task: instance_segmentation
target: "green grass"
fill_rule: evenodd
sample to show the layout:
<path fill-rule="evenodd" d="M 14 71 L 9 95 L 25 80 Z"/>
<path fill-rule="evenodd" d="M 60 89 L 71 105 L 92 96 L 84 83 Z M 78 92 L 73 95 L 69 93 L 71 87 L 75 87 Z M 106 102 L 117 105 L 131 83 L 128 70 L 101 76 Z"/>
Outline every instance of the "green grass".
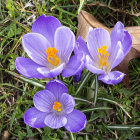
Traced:
<path fill-rule="evenodd" d="M 68 132 L 63 128 L 57 130 L 53 130 L 48 127 L 40 129 L 34 129 L 25 125 L 23 120 L 24 112 L 33 105 L 32 99 L 35 93 L 40 90 L 43 89 L 48 80 L 28 79 L 20 75 L 15 69 L 14 60 L 19 56 L 27 56 L 22 47 L 21 40 L 23 35 L 31 31 L 31 27 L 34 20 L 42 14 L 52 15 L 58 18 L 64 26 L 69 27 L 76 35 L 77 29 L 77 15 L 80 9 L 83 9 L 92 14 L 102 23 L 109 27 L 113 27 L 117 21 L 122 21 L 127 26 L 133 26 L 137 25 L 140 26 L 140 17 L 133 16 L 132 13 L 140 12 L 138 8 L 140 4 L 137 0 L 124 1 L 118 0 L 101 0 L 92 2 L 91 0 L 87 1 L 84 0 L 80 6 L 79 0 L 43 0 L 31 0 L 31 3 L 27 0 L 2 0 L 0 3 L 0 139 L 4 138 L 4 136 L 7 132 L 7 136 L 10 140 L 19 139 L 19 140 L 33 138 L 45 140 L 60 140 L 64 139 L 79 140 L 103 140 L 101 139 L 112 140 L 117 139 L 121 140 L 132 139 L 139 140 L 140 138 L 140 86 L 140 59 L 134 59 L 129 63 L 130 83 L 131 84 L 130 89 L 126 89 L 122 82 L 118 85 L 110 86 L 105 85 L 99 82 L 98 89 L 95 88 L 95 76 L 85 70 L 83 73 L 83 80 L 77 85 L 73 86 L 72 77 L 68 78 L 63 78 L 63 81 L 68 88 L 70 94 L 74 95 L 76 102 L 76 108 L 82 110 L 86 114 L 88 123 L 86 129 L 78 133 L 74 134 Z M 91 97 L 96 90 L 98 90 L 98 96 L 97 101 L 92 99 Z M 127 12 L 127 15 L 122 12 L 116 12 L 109 8 L 120 9 Z M 97 105 L 93 107 L 93 101 Z M 91 6 L 91 3 L 96 4 Z M 103 6 L 100 4 L 106 4 Z"/>

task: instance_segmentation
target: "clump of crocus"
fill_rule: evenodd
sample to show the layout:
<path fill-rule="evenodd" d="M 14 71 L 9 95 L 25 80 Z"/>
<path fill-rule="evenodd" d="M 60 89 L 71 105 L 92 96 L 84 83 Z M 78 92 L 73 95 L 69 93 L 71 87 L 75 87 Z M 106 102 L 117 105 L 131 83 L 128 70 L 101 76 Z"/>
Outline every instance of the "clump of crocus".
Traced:
<path fill-rule="evenodd" d="M 22 39 L 23 48 L 30 58 L 21 57 L 17 57 L 16 61 L 15 62 L 16 69 L 17 69 L 19 73 L 26 77 L 31 78 L 41 78 L 39 79 L 46 78 L 52 78 L 60 74 L 61 73 L 63 77 L 68 77 L 74 75 L 81 69 L 81 65 L 83 65 L 82 60 L 83 62 L 83 54 L 79 52 L 70 58 L 71 55 L 74 48 L 75 42 L 75 37 L 73 33 L 69 28 L 62 26 L 61 25 L 60 21 L 56 18 L 52 16 L 48 16 L 42 15 L 33 23 L 32 29 L 32 33 L 25 34 Z"/>
<path fill-rule="evenodd" d="M 95 74 L 99 74 L 98 79 L 102 81 L 107 84 L 113 85 L 118 83 L 121 82 L 125 74 L 121 72 L 117 71 L 110 71 L 114 68 L 119 64 L 121 63 L 121 62 L 128 53 L 130 51 L 132 43 L 132 38 L 128 31 L 124 30 L 124 26 L 121 22 L 117 22 L 111 33 L 111 35 L 109 35 L 109 32 L 102 28 L 98 28 L 90 30 L 87 39 L 87 46 L 86 44 L 80 36 L 77 40 L 77 44 L 78 44 L 75 49 L 76 53 L 78 51 L 82 51 L 85 55 L 86 56 L 85 63 L 85 67 L 91 72 Z"/>
<path fill-rule="evenodd" d="M 34 128 L 41 128 L 47 126 L 51 127 L 49 128 L 57 129 L 63 127 L 65 127 L 68 131 L 73 132 L 78 132 L 85 128 L 86 124 L 86 117 L 84 113 L 76 109 L 74 109 L 75 103 L 75 102 L 74 98 L 70 95 L 69 96 L 68 91 L 66 87 L 61 81 L 57 80 L 52 80 L 46 85 L 45 90 L 40 91 L 35 94 L 33 99 L 34 105 L 36 107 L 33 107 L 29 109 L 25 112 L 24 118 L 24 122 L 28 125 Z"/>

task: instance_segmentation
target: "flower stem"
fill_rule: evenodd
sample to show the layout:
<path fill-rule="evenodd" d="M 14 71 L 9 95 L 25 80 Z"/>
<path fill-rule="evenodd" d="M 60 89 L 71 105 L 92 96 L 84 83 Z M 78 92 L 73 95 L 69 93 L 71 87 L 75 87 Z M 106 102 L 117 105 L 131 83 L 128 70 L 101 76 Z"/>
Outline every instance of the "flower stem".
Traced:
<path fill-rule="evenodd" d="M 87 99 L 89 100 L 94 98 L 95 86 L 95 75 L 94 78 L 90 86 L 91 88 L 87 94 Z"/>
<path fill-rule="evenodd" d="M 89 140 L 89 138 L 87 134 L 86 133 L 85 138 L 87 140 Z"/>
<path fill-rule="evenodd" d="M 40 128 L 36 128 L 39 132 L 41 135 L 43 133 L 41 129 Z"/>
<path fill-rule="evenodd" d="M 75 140 L 72 132 L 68 133 L 70 134 L 70 140 Z"/>
<path fill-rule="evenodd" d="M 94 100 L 93 103 L 95 107 L 97 99 L 98 87 L 98 77 L 99 76 L 95 75 L 95 89 L 94 96 Z"/>

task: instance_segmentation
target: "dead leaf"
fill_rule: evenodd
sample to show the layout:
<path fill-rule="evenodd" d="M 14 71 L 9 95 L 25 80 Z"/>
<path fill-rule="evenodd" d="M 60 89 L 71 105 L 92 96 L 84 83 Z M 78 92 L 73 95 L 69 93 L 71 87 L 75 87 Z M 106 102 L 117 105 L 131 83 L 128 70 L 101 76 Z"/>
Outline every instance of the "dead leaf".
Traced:
<path fill-rule="evenodd" d="M 127 30 L 131 33 L 132 37 L 132 47 L 130 51 L 121 63 L 113 70 L 117 70 L 122 72 L 126 74 L 126 75 L 123 80 L 123 84 L 124 83 L 126 87 L 129 87 L 129 76 L 128 65 L 130 60 L 134 58 L 139 58 L 140 56 L 140 26 L 135 26 L 131 27 L 125 27 L 125 30 Z M 77 37 L 80 36 L 86 41 L 87 41 L 87 37 L 89 30 L 90 27 L 97 28 L 103 28 L 107 30 L 111 33 L 112 29 L 108 28 L 97 20 L 94 16 L 85 11 L 82 10 L 78 16 L 78 26 Z"/>
<path fill-rule="evenodd" d="M 0 139 L 5 140 L 9 139 L 10 135 L 11 134 L 7 131 L 9 130 L 5 130 L 2 135 L 2 138 Z"/>
<path fill-rule="evenodd" d="M 136 49 L 138 51 L 140 51 L 140 26 L 134 26 L 130 27 L 125 27 L 125 30 L 128 30 L 129 32 L 132 36 L 133 40 L 132 47 Z"/>
<path fill-rule="evenodd" d="M 102 24 L 93 16 L 87 12 L 82 10 L 78 16 L 78 29 L 76 37 L 80 36 L 86 41 L 87 41 L 87 37 L 89 30 L 90 27 L 97 28 L 106 28 L 104 29 L 109 30 L 107 27 Z"/>

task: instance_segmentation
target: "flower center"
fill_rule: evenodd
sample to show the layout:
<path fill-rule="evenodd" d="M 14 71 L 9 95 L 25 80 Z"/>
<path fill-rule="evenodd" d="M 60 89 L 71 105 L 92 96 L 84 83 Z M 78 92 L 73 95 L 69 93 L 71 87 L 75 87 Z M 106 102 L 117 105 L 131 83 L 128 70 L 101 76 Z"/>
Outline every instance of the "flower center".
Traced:
<path fill-rule="evenodd" d="M 104 66 L 107 67 L 108 67 L 107 61 L 109 54 L 106 50 L 107 48 L 107 46 L 103 46 L 100 48 L 98 48 L 98 57 L 100 62 L 99 67 L 99 68 L 103 68 Z"/>
<path fill-rule="evenodd" d="M 61 103 L 60 103 L 56 101 L 55 103 L 54 101 L 53 109 L 59 112 L 62 110 L 61 105 Z"/>
<path fill-rule="evenodd" d="M 56 53 L 59 51 L 54 47 L 50 47 L 46 49 L 47 57 L 48 62 L 53 65 L 56 66 L 59 64 L 60 60 L 57 56 Z"/>

